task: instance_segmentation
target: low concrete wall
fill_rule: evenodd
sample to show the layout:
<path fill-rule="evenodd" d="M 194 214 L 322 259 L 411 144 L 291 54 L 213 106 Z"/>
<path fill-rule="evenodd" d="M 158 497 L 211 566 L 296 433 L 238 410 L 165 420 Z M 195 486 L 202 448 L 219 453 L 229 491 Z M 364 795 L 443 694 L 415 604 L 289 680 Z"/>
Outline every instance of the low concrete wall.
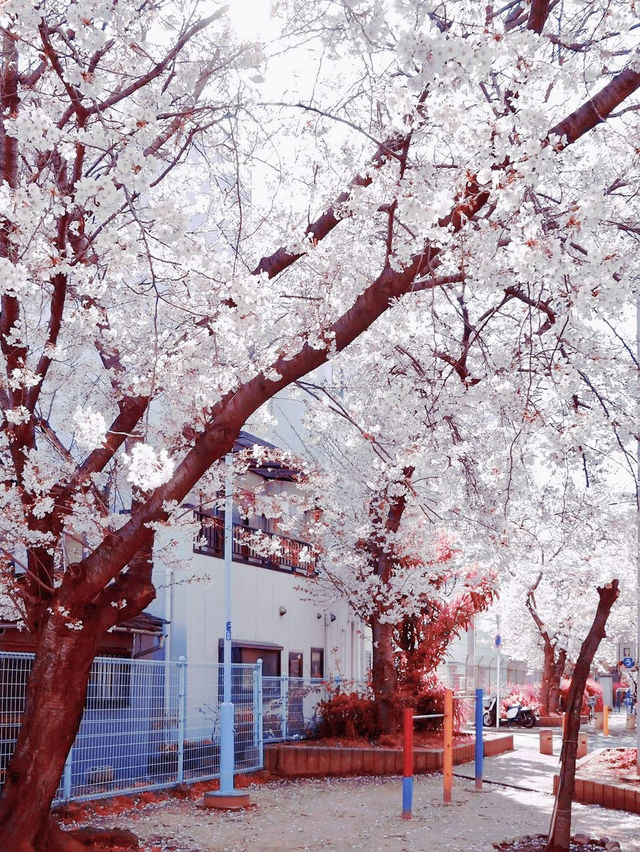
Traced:
<path fill-rule="evenodd" d="M 403 769 L 403 754 L 401 749 L 369 748 L 345 748 L 322 746 L 305 746 L 289 744 L 268 744 L 264 750 L 264 761 L 265 769 L 285 777 L 292 777 L 401 774 Z M 414 772 L 434 772 L 442 769 L 443 759 L 443 749 L 428 750 L 416 748 L 414 752 Z M 484 754 L 489 757 L 513 749 L 513 734 L 496 735 L 484 740 Z M 453 761 L 455 765 L 474 761 L 475 745 L 472 738 L 468 744 L 453 745 Z"/>
<path fill-rule="evenodd" d="M 562 727 L 562 716 L 540 716 L 537 721 L 537 725 L 540 727 Z M 584 715 L 580 717 L 581 724 L 587 724 L 589 719 L 588 715 Z"/>

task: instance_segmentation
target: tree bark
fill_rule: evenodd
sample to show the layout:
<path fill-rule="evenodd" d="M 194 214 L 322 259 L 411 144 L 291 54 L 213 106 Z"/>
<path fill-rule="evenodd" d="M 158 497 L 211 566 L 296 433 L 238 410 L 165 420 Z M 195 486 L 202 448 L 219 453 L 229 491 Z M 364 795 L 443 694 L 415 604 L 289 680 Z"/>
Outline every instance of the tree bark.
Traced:
<path fill-rule="evenodd" d="M 549 642 L 545 642 L 543 646 L 543 666 L 541 678 L 540 697 L 542 715 L 549 715 L 550 711 L 550 693 L 552 677 L 552 673 L 554 660 L 553 648 Z"/>
<path fill-rule="evenodd" d="M 556 654 L 556 649 L 544 633 L 543 638 L 543 650 L 544 658 L 541 682 L 540 702 L 542 715 L 548 715 L 559 711 L 560 685 L 566 662 L 566 649 L 561 649 Z"/>
<path fill-rule="evenodd" d="M 376 703 L 378 724 L 382 734 L 392 734 L 396 732 L 397 721 L 395 708 L 397 695 L 397 672 L 395 662 L 395 626 L 385 620 L 387 609 L 384 599 L 379 597 L 376 603 L 376 609 L 369 619 L 373 635 L 372 664 L 372 685 Z M 373 573 L 380 579 L 383 589 L 389 587 L 398 555 L 394 544 L 389 542 L 388 536 L 395 536 L 398 532 L 406 506 L 406 489 L 389 498 L 387 486 L 377 500 L 371 500 L 370 511 L 373 530 L 368 546 L 373 562 Z M 414 471 L 414 467 L 405 467 L 403 471 L 403 479 L 390 483 L 395 489 L 401 485 L 408 486 Z M 381 504 L 386 506 L 381 515 Z"/>
<path fill-rule="evenodd" d="M 572 678 L 569 694 L 564 738 L 562 747 L 559 783 L 550 826 L 547 852 L 567 852 L 570 848 L 571 822 L 571 809 L 574 791 L 577 746 L 583 695 L 593 658 L 601 641 L 605 636 L 605 626 L 612 607 L 619 595 L 618 580 L 614 579 L 608 586 L 598 588 L 599 602 L 595 617 L 588 634 L 581 647 Z"/>
<path fill-rule="evenodd" d="M 566 649 L 560 649 L 556 655 L 556 648 L 537 610 L 535 594 L 543 575 L 541 571 L 527 593 L 526 605 L 533 619 L 541 639 L 543 650 L 543 666 L 540 697 L 542 714 L 546 716 L 559 710 L 560 684 L 566 663 Z"/>
<path fill-rule="evenodd" d="M 144 543 L 129 563 L 129 571 L 88 604 L 82 600 L 82 586 L 78 586 L 76 598 L 69 601 L 68 609 L 49 607 L 50 613 L 37 639 L 35 657 L 26 690 L 25 709 L 13 756 L 9 765 L 0 801 L 0 852 L 71 852 L 87 847 L 74 840 L 73 835 L 59 830 L 49 814 L 68 754 L 77 734 L 82 719 L 91 667 L 105 632 L 123 618 L 133 617 L 154 599 L 155 591 L 150 581 L 152 569 L 152 535 L 147 531 Z M 68 618 L 71 613 L 82 622 L 82 629 L 70 630 Z M 124 607 L 112 607 L 112 600 L 128 600 Z M 99 842 L 92 847 L 96 851 L 103 847 Z"/>
<path fill-rule="evenodd" d="M 559 712 L 560 706 L 560 700 L 561 680 L 565 670 L 567 655 L 566 649 L 561 649 L 558 653 L 557 657 L 553 666 L 549 688 L 549 713 L 555 713 Z"/>
<path fill-rule="evenodd" d="M 397 727 L 396 699 L 397 689 L 397 676 L 393 649 L 394 645 L 394 625 L 380 621 L 380 617 L 377 613 L 371 621 L 373 645 L 372 664 L 372 685 L 377 707 L 378 723 L 382 734 L 395 734 Z"/>
<path fill-rule="evenodd" d="M 77 733 L 83 713 L 89 672 L 101 637 L 100 632 L 92 630 L 70 631 L 60 620 L 57 624 L 48 624 L 38 646 L 27 688 L 26 707 L 15 751 L 8 769 L 0 803 L 0 849 L 15 852 L 34 852 L 51 846 L 47 839 L 49 834 L 49 807 L 58 787 L 67 755 Z"/>

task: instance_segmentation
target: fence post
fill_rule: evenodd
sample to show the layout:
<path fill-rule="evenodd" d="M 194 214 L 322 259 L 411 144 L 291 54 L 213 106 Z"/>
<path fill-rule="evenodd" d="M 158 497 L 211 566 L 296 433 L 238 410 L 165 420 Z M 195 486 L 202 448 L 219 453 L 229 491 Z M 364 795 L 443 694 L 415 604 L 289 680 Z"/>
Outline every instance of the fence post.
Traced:
<path fill-rule="evenodd" d="M 483 689 L 477 687 L 475 697 L 475 789 L 479 791 L 482 790 L 483 761 Z"/>
<path fill-rule="evenodd" d="M 72 782 L 72 766 L 73 744 L 72 745 L 66 759 L 63 772 L 63 800 L 68 802 L 71 798 Z"/>
<path fill-rule="evenodd" d="M 263 724 L 263 700 L 262 677 L 262 671 L 263 663 L 262 659 L 258 659 L 254 668 L 254 717 L 253 721 L 254 735 L 254 746 L 257 746 L 259 754 L 259 767 L 264 768 L 264 747 Z"/>
<path fill-rule="evenodd" d="M 289 679 L 283 676 L 281 679 L 281 735 L 283 740 L 287 739 L 288 701 Z"/>
<path fill-rule="evenodd" d="M 177 755 L 177 783 L 182 783 L 184 780 L 184 742 L 186 711 L 186 660 L 184 656 L 180 656 L 178 663 L 178 674 L 179 678 L 178 689 L 178 732 Z"/>

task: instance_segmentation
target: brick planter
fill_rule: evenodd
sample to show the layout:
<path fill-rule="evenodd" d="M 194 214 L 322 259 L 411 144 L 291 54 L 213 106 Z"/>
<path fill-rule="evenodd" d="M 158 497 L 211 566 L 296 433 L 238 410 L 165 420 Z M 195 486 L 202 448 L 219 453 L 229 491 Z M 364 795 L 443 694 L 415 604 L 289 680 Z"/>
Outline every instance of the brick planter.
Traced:
<path fill-rule="evenodd" d="M 583 804 L 596 804 L 606 808 L 623 810 L 632 813 L 640 814 L 640 790 L 637 786 L 609 781 L 600 782 L 585 778 L 578 777 L 579 770 L 588 763 L 590 759 L 604 749 L 598 749 L 591 754 L 577 761 L 576 768 L 575 788 L 573 800 Z M 558 790 L 559 776 L 554 774 L 553 785 L 554 795 Z"/>
<path fill-rule="evenodd" d="M 321 746 L 304 746 L 289 744 L 272 744 L 264 746 L 264 769 L 285 777 L 339 776 L 350 775 L 388 775 L 401 774 L 403 769 L 403 754 L 401 749 L 369 748 L 345 748 Z M 443 749 L 414 749 L 414 772 L 434 772 L 442 769 L 443 759 Z M 513 734 L 496 735 L 484 740 L 484 754 L 489 757 L 513 749 Z M 473 761 L 475 750 L 474 739 L 467 744 L 453 746 L 453 761 L 456 765 Z"/>

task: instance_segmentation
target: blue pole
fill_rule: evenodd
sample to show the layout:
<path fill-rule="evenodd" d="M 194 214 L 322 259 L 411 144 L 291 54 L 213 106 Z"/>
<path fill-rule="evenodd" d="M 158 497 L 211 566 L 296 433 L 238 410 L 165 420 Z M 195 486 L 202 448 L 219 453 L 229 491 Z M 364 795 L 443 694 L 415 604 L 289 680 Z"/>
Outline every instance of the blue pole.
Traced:
<path fill-rule="evenodd" d="M 234 706 L 231 700 L 231 673 L 232 633 L 231 611 L 232 595 L 231 585 L 232 581 L 233 517 L 232 482 L 232 470 L 233 456 L 229 452 L 225 458 L 226 467 L 225 482 L 225 525 L 224 548 L 225 583 L 224 599 L 225 607 L 225 626 L 223 672 L 223 701 L 221 708 L 220 790 L 223 795 L 233 792 L 234 777 Z"/>
<path fill-rule="evenodd" d="M 410 819 L 412 815 L 413 782 L 413 775 L 402 779 L 403 784 L 402 789 L 402 819 Z"/>
<path fill-rule="evenodd" d="M 483 760 L 483 689 L 476 689 L 475 704 L 475 790 L 482 790 Z"/>

